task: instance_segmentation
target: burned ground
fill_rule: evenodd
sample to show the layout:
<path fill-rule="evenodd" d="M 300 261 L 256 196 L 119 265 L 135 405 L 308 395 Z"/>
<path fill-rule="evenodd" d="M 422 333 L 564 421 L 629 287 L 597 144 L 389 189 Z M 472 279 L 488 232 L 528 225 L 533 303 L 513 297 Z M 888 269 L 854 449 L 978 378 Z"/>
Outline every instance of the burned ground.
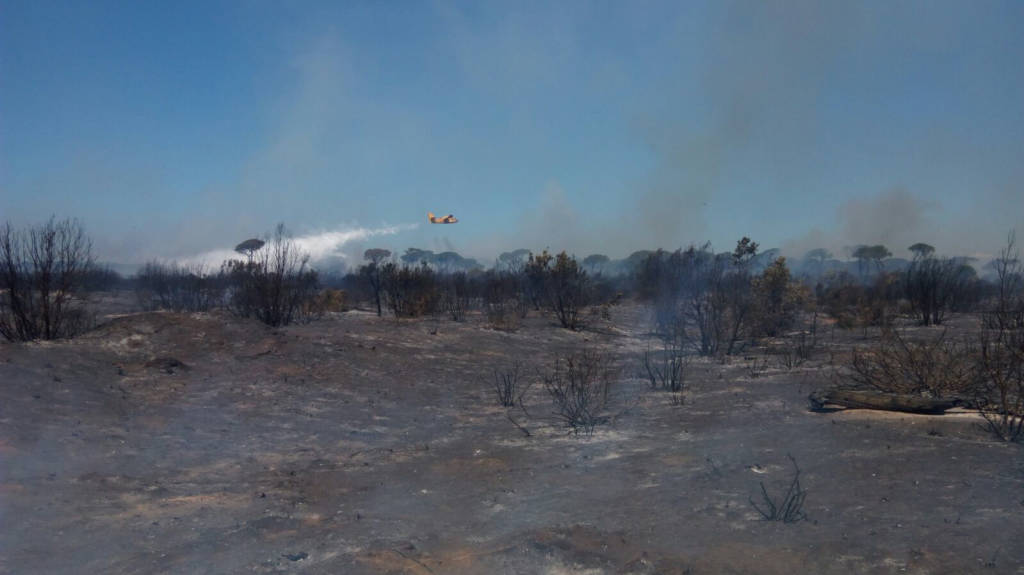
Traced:
<path fill-rule="evenodd" d="M 557 327 L 551 318 L 529 317 L 515 333 L 493 331 L 475 316 L 463 323 L 432 319 L 395 321 L 358 310 L 279 330 L 221 314 L 120 314 L 76 340 L 0 346 L 0 573 L 46 573 L 1005 573 L 1024 572 L 1024 463 L 1020 446 L 993 441 L 971 413 L 931 416 L 859 411 L 811 413 L 805 396 L 830 380 L 829 349 L 795 370 L 759 354 L 726 362 L 694 360 L 684 405 L 673 405 L 667 393 L 651 391 L 639 371 L 639 357 L 648 346 L 646 309 L 629 303 L 615 309 L 611 323 L 574 333 Z M 549 366 L 558 353 L 583 347 L 613 353 L 620 368 L 610 420 L 591 435 L 570 435 L 557 423 L 544 390 L 535 384 L 514 417 L 531 435 L 513 426 L 494 397 L 492 369 L 521 359 L 530 378 Z M 769 492 L 782 493 L 792 476 L 788 453 L 801 465 L 808 520 L 792 524 L 765 522 L 748 502 L 763 480 Z M 837 353 L 859 343 L 859 331 L 826 343 Z"/>

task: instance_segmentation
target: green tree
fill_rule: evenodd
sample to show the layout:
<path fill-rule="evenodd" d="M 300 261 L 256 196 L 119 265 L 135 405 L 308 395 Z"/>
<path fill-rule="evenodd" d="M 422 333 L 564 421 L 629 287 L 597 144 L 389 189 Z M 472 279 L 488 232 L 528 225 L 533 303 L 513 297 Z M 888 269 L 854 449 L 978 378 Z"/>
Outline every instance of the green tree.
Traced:
<path fill-rule="evenodd" d="M 776 336 L 793 325 L 799 307 L 806 297 L 801 285 L 793 281 L 784 257 L 778 257 L 753 282 L 753 288 L 756 305 L 756 328 L 762 335 Z"/>

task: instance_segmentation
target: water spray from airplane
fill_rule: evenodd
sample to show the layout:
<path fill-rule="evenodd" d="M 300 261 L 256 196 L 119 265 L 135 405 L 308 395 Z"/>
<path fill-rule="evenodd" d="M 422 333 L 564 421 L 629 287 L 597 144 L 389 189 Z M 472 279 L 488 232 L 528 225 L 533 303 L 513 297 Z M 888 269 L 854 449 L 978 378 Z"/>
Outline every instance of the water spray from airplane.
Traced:
<path fill-rule="evenodd" d="M 374 228 L 360 227 L 342 228 L 300 235 L 291 238 L 297 248 L 310 256 L 311 261 L 315 262 L 331 258 L 346 258 L 346 254 L 342 251 L 347 244 L 375 237 L 393 235 L 419 228 L 419 223 L 407 223 Z M 230 248 L 221 248 L 189 256 L 178 258 L 179 263 L 204 266 L 208 269 L 217 269 L 225 260 L 240 258 L 239 254 Z"/>

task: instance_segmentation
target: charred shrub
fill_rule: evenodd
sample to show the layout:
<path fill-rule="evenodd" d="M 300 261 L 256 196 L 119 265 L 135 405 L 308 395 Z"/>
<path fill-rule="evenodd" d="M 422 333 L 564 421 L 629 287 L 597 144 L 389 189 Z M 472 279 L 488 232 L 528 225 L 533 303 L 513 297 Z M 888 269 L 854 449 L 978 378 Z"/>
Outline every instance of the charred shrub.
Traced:
<path fill-rule="evenodd" d="M 368 262 L 358 268 L 357 276 L 360 280 L 360 291 L 371 294 L 375 304 L 378 317 L 382 316 L 383 276 L 383 263 L 392 256 L 389 250 L 378 248 L 371 248 L 364 251 L 364 259 Z"/>
<path fill-rule="evenodd" d="M 1004 441 L 1020 441 L 1024 436 L 1024 331 L 1016 328 L 982 332 L 979 367 L 982 377 L 975 403 L 986 422 L 985 428 L 995 436 Z"/>
<path fill-rule="evenodd" d="M 519 274 L 504 271 L 490 270 L 480 279 L 484 312 L 490 327 L 500 330 L 513 331 L 518 328 L 520 319 L 525 316 L 529 305 L 521 288 L 522 282 Z"/>
<path fill-rule="evenodd" d="M 107 266 L 94 265 L 83 273 L 83 277 L 82 288 L 84 292 L 97 292 L 108 291 L 127 288 L 130 285 L 128 281 L 114 270 Z"/>
<path fill-rule="evenodd" d="M 222 265 L 222 273 L 227 279 L 229 297 L 228 304 L 230 311 L 242 317 L 254 317 L 270 326 L 287 325 L 295 321 L 313 318 L 318 288 L 318 277 L 316 272 L 308 267 L 309 255 L 302 253 L 290 238 L 281 223 L 269 241 L 250 251 L 247 260 L 229 260 Z"/>
<path fill-rule="evenodd" d="M 567 354 L 557 359 L 551 371 L 542 376 L 543 383 L 555 406 L 555 413 L 575 435 L 581 432 L 588 434 L 592 433 L 595 427 L 606 420 L 605 413 L 608 408 L 612 383 L 615 371 L 611 356 L 597 351 L 585 349 L 579 352 Z"/>
<path fill-rule="evenodd" d="M 1011 232 L 1008 236 L 1006 245 L 1000 251 L 998 255 L 990 264 L 996 273 L 995 288 L 983 317 L 984 328 L 991 330 L 1007 330 L 1024 329 L 1024 266 L 1021 262 L 1016 244 L 1015 232 Z"/>
<path fill-rule="evenodd" d="M 817 289 L 818 305 L 827 315 L 836 320 L 838 327 L 845 329 L 877 327 L 890 327 L 897 311 L 902 282 L 901 277 L 895 274 L 879 273 L 871 284 L 864 284 L 845 271 L 825 277 Z"/>
<path fill-rule="evenodd" d="M 885 330 L 877 345 L 867 351 L 854 350 L 847 377 L 853 383 L 891 393 L 920 394 L 935 397 L 947 397 L 973 393 L 977 378 L 977 373 L 974 348 L 967 343 L 949 339 L 945 331 L 937 337 L 921 341 L 910 341 L 895 330 Z"/>
<path fill-rule="evenodd" d="M 493 269 L 482 277 L 485 285 L 481 286 L 482 290 L 486 289 L 486 284 L 491 276 L 500 277 L 503 285 L 502 290 L 506 300 L 514 300 L 514 307 L 520 319 L 526 318 L 529 310 L 533 305 L 531 282 L 530 277 L 527 273 L 527 261 L 531 251 L 524 249 L 519 249 L 514 251 L 502 253 L 498 258 Z"/>
<path fill-rule="evenodd" d="M 1020 441 L 1024 436 L 1024 273 L 1015 244 L 1015 234 L 1010 232 L 1006 245 L 992 263 L 996 273 L 995 300 L 989 311 L 983 315 L 983 327 L 980 339 L 979 371 L 982 376 L 975 403 L 986 422 L 985 428 L 1002 441 Z"/>
<path fill-rule="evenodd" d="M 826 315 L 835 320 L 837 326 L 843 329 L 851 329 L 857 325 L 857 307 L 865 292 L 864 288 L 853 280 L 852 275 L 845 273 L 827 275 L 817 284 L 816 293 L 819 307 L 824 311 Z"/>
<path fill-rule="evenodd" d="M 685 253 L 685 263 L 690 268 L 684 277 L 681 310 L 677 330 L 693 342 L 701 355 L 710 356 L 717 355 L 725 348 L 729 323 L 728 319 L 730 299 L 727 295 L 729 288 L 736 287 L 735 282 L 730 286 L 726 281 L 727 258 L 717 256 L 710 251 L 709 246 L 705 245 L 700 251 L 691 246 Z"/>
<path fill-rule="evenodd" d="M 652 305 L 654 313 L 654 330 L 664 337 L 673 337 L 678 335 L 678 328 L 682 327 L 681 318 L 684 280 L 689 269 L 690 257 L 693 252 L 692 248 L 685 253 L 680 250 L 670 253 L 660 249 L 646 254 L 636 267 L 634 274 L 634 290 L 639 299 Z"/>
<path fill-rule="evenodd" d="M 329 312 L 334 313 L 344 312 L 348 310 L 348 298 L 347 294 L 344 290 L 336 289 L 323 289 L 313 298 L 305 303 L 303 311 L 304 315 L 312 317 L 317 317 Z"/>
<path fill-rule="evenodd" d="M 800 367 L 813 356 L 815 349 L 814 339 L 808 338 L 806 331 L 802 331 L 794 336 L 786 338 L 781 346 L 776 346 L 772 350 L 779 360 L 780 366 L 786 369 L 794 369 Z"/>
<path fill-rule="evenodd" d="M 670 253 L 662 251 L 650 252 L 638 268 L 636 283 L 639 297 L 653 302 L 656 331 L 664 337 L 680 337 L 703 355 L 732 354 L 742 348 L 741 341 L 749 332 L 755 304 L 750 267 L 758 247 L 757 243 L 745 237 L 738 241 L 733 253 L 714 254 L 709 243 Z"/>
<path fill-rule="evenodd" d="M 9 223 L 0 228 L 0 285 L 4 289 L 0 294 L 0 334 L 7 339 L 23 341 L 72 337 L 89 328 L 91 322 L 83 306 L 86 280 L 94 265 L 90 241 L 78 221 L 66 219 L 59 221 L 52 218 L 45 223 L 16 231 Z"/>
<path fill-rule="evenodd" d="M 383 290 L 386 295 L 387 305 L 396 318 L 405 317 L 416 317 L 433 314 L 440 309 L 440 297 L 435 273 L 426 263 L 416 267 L 408 266 L 399 266 L 393 262 L 386 262 L 382 268 L 382 276 Z"/>
<path fill-rule="evenodd" d="M 654 350 L 648 349 L 643 356 L 643 365 L 645 373 L 652 389 L 678 393 L 683 391 L 691 358 L 686 353 L 678 338 L 662 339 L 662 350 Z"/>
<path fill-rule="evenodd" d="M 471 306 L 472 296 L 471 283 L 467 273 L 464 270 L 444 275 L 442 281 L 443 285 L 442 300 L 443 309 L 453 321 L 463 321 Z"/>
<path fill-rule="evenodd" d="M 493 373 L 493 387 L 495 391 L 500 405 L 504 407 L 512 407 L 522 404 L 522 400 L 532 384 L 523 379 L 523 369 L 522 362 L 516 360 L 508 368 L 500 370 L 496 368 Z"/>
<path fill-rule="evenodd" d="M 554 257 L 545 250 L 540 254 L 528 253 L 528 258 L 523 267 L 523 274 L 527 298 L 535 310 L 539 310 L 547 305 L 548 285 L 548 280 L 550 269 Z"/>
<path fill-rule="evenodd" d="M 135 293 L 140 306 L 145 310 L 206 311 L 222 305 L 225 292 L 225 278 L 216 273 L 210 273 L 201 265 L 180 265 L 176 263 L 163 263 L 152 261 L 145 264 L 136 276 Z"/>
<path fill-rule="evenodd" d="M 918 317 L 922 325 L 938 325 L 942 323 L 948 311 L 968 300 L 977 275 L 972 267 L 961 260 L 949 258 L 936 258 L 929 252 L 921 252 L 906 269 L 903 280 L 904 294 L 911 307 L 912 312 Z"/>
<path fill-rule="evenodd" d="M 587 298 L 590 306 L 590 315 L 594 318 L 599 318 L 605 321 L 612 321 L 612 310 L 620 304 L 625 296 L 620 278 L 611 278 L 598 274 L 590 277 L 587 288 L 589 294 Z"/>
<path fill-rule="evenodd" d="M 716 355 L 726 339 L 729 300 L 726 295 L 725 277 L 728 266 L 728 257 L 719 257 L 710 250 L 710 244 L 699 247 L 694 246 L 670 253 L 660 250 L 648 253 L 638 266 L 635 281 L 637 294 L 641 300 L 651 302 L 654 312 L 654 329 L 664 338 L 681 338 L 690 343 L 703 355 Z"/>
<path fill-rule="evenodd" d="M 562 327 L 575 330 L 581 326 L 579 317 L 580 309 L 588 303 L 587 283 L 588 279 L 587 274 L 574 257 L 569 256 L 563 251 L 556 256 L 554 265 L 551 269 L 549 275 L 549 302 Z"/>
<path fill-rule="evenodd" d="M 588 304 L 588 277 L 586 272 L 576 259 L 563 251 L 556 256 L 551 256 L 546 250 L 537 256 L 531 253 L 524 269 L 530 298 L 538 310 L 544 305 L 554 312 L 562 327 L 575 330 L 581 327 L 580 310 Z"/>
<path fill-rule="evenodd" d="M 818 312 L 812 301 L 808 298 L 804 304 L 811 308 L 805 317 L 806 321 L 797 332 L 788 334 L 782 338 L 780 343 L 769 348 L 770 352 L 778 356 L 781 368 L 792 369 L 799 367 L 812 358 L 818 350 L 818 341 L 817 337 L 818 325 Z"/>

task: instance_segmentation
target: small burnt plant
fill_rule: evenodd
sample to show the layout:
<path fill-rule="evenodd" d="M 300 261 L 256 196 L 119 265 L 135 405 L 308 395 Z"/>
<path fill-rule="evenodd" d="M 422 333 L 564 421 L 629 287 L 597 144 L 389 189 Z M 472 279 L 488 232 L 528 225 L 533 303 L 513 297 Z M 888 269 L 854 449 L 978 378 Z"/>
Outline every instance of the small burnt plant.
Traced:
<path fill-rule="evenodd" d="M 788 340 L 777 352 L 780 366 L 788 370 L 790 370 L 801 367 L 806 361 L 810 359 L 814 351 L 814 345 L 813 341 L 808 341 L 806 332 L 801 332 L 796 338 Z"/>
<path fill-rule="evenodd" d="M 502 370 L 496 369 L 493 372 L 493 387 L 495 391 L 500 405 L 504 407 L 515 407 L 517 404 L 522 405 L 523 398 L 531 386 L 531 382 L 526 382 L 522 377 L 522 361 L 516 360 L 507 368 Z"/>
<path fill-rule="evenodd" d="M 612 358 L 607 354 L 592 350 L 586 350 L 576 353 L 570 353 L 556 360 L 552 371 L 542 375 L 543 383 L 555 406 L 555 413 L 574 434 L 584 433 L 591 434 L 596 426 L 607 419 L 604 415 L 609 403 L 610 393 L 614 372 Z"/>
<path fill-rule="evenodd" d="M 676 339 L 663 340 L 663 348 L 660 352 L 649 349 L 644 352 L 643 359 L 644 371 L 652 389 L 667 391 L 674 393 L 681 393 L 684 388 L 688 369 L 691 359 L 685 352 L 680 342 Z"/>
<path fill-rule="evenodd" d="M 807 492 L 800 484 L 800 477 L 801 471 L 792 455 L 787 455 L 793 465 L 795 472 L 794 476 L 785 494 L 779 499 L 774 498 L 768 494 L 763 481 L 759 482 L 762 500 L 760 506 L 752 497 L 748 498 L 750 503 L 766 521 L 777 521 L 785 523 L 794 523 L 807 519 L 806 513 L 802 510 Z"/>
<path fill-rule="evenodd" d="M 751 379 L 757 379 L 766 372 L 769 366 L 769 362 L 768 358 L 753 356 L 748 356 L 745 358 L 747 362 L 747 373 Z"/>

